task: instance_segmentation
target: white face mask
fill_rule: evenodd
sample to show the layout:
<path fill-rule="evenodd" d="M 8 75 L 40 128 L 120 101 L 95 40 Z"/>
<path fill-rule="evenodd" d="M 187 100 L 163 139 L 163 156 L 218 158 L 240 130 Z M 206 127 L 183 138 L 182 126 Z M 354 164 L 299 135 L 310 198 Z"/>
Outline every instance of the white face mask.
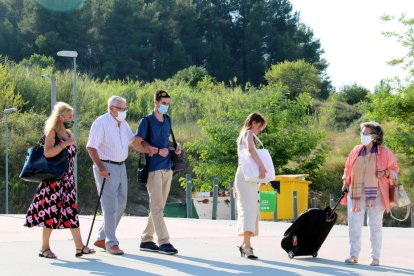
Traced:
<path fill-rule="evenodd" d="M 370 135 L 365 135 L 361 133 L 361 143 L 365 146 L 371 143 L 372 139 L 372 136 Z"/>
<path fill-rule="evenodd" d="M 118 111 L 118 117 L 117 115 L 116 119 L 121 122 L 124 121 L 127 115 L 127 111 Z"/>

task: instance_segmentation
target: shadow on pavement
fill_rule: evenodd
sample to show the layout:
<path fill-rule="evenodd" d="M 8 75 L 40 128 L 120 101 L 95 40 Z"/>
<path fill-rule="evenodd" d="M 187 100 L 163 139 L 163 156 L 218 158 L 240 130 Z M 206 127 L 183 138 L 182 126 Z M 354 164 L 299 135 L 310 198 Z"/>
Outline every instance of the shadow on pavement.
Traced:
<path fill-rule="evenodd" d="M 346 270 L 338 270 L 334 272 L 333 271 L 332 267 L 318 267 L 314 268 L 307 266 L 309 265 L 292 264 L 281 262 L 271 261 L 259 259 L 255 261 L 278 267 L 276 268 L 267 268 L 271 272 L 283 272 L 282 276 L 283 275 L 306 275 L 306 272 L 310 271 L 320 273 L 331 275 L 360 275 L 352 271 Z M 220 262 L 213 261 L 209 260 L 205 260 L 197 258 L 182 256 L 178 256 L 184 259 L 196 261 L 203 262 L 211 264 L 220 263 Z M 256 266 L 257 270 L 251 271 L 245 271 L 245 273 L 262 273 L 264 267 L 266 269 L 266 267 L 260 266 Z M 299 273 L 283 270 L 283 267 L 289 268 L 297 270 L 302 270 L 304 271 Z M 245 266 L 245 265 L 242 266 L 238 265 L 243 268 L 246 267 L 250 267 L 249 265 Z M 250 260 L 246 260 L 247 262 Z"/>
<path fill-rule="evenodd" d="M 59 267 L 73 269 L 74 271 L 74 275 L 76 275 L 76 270 L 82 270 L 90 272 L 90 274 L 101 275 L 123 275 L 121 276 L 128 275 L 159 275 L 157 274 L 150 273 L 137 269 L 128 268 L 123 266 L 119 266 L 102 262 L 102 260 L 94 258 L 81 258 L 89 262 L 76 262 L 58 259 L 50 264 Z"/>
<path fill-rule="evenodd" d="M 165 258 L 155 258 L 137 255 L 126 254 L 123 256 L 133 259 L 174 269 L 182 273 L 187 273 L 193 275 L 229 275 L 240 274 L 275 275 L 300 275 L 300 274 L 276 268 L 271 268 L 255 265 L 256 261 L 247 260 L 246 265 L 235 264 L 210 260 L 191 257 L 178 255 L 174 256 L 165 256 Z M 180 262 L 180 259 L 195 262 L 200 264 L 189 264 Z"/>
<path fill-rule="evenodd" d="M 403 273 L 407 275 L 414 275 L 414 270 L 408 269 L 389 266 L 380 266 L 374 267 L 367 264 L 347 264 L 343 262 L 320 258 L 298 258 L 297 260 L 315 263 L 325 264 L 338 267 L 351 267 L 355 269 L 371 271 L 384 272 Z"/>

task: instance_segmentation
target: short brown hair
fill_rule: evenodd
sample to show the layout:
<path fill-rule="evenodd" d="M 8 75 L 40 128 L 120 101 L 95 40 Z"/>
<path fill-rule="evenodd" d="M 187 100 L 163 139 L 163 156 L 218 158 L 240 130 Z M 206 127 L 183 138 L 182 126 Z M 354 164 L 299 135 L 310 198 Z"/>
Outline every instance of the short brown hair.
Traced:
<path fill-rule="evenodd" d="M 157 102 L 158 101 L 162 98 L 170 98 L 169 94 L 164 90 L 157 90 L 154 96 L 154 98 Z"/>
<path fill-rule="evenodd" d="M 361 131 L 364 127 L 368 127 L 371 129 L 371 133 L 369 134 L 373 134 L 376 135 L 375 141 L 374 142 L 378 145 L 382 145 L 383 141 L 383 137 L 384 133 L 383 127 L 379 123 L 371 121 L 371 122 L 360 123 L 362 124 L 360 125 Z"/>

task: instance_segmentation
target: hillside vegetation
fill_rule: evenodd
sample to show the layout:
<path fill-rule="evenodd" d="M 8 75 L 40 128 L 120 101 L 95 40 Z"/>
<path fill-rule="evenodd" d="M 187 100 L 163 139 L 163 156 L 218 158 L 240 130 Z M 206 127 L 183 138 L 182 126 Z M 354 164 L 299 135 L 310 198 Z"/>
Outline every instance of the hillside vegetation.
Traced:
<path fill-rule="evenodd" d="M 9 213 L 25 213 L 37 185 L 21 181 L 18 176 L 24 161 L 27 149 L 37 143 L 42 134 L 43 125 L 50 112 L 50 81 L 41 77 L 44 73 L 55 76 L 57 81 L 57 99 L 73 105 L 73 76 L 71 59 L 56 56 L 57 52 L 65 49 L 78 51 L 77 66 L 77 100 L 78 195 L 80 214 L 92 214 L 97 197 L 92 172 L 92 163 L 85 148 L 92 122 L 107 110 L 107 100 L 112 94 L 127 98 L 129 109 L 127 119 L 134 131 L 142 117 L 150 113 L 153 107 L 152 96 L 159 89 L 167 90 L 172 98 L 170 111 L 177 140 L 183 144 L 188 164 L 186 170 L 175 175 L 169 201 L 184 201 L 184 176 L 191 173 L 195 191 L 211 191 L 214 177 L 219 177 L 220 189 L 226 190 L 234 179 L 237 163 L 236 138 L 246 116 L 253 111 L 259 111 L 267 118 L 268 126 L 260 136 L 265 146 L 271 153 L 277 174 L 308 174 L 312 183 L 310 190 L 317 193 L 317 206 L 328 206 L 330 193 L 337 199 L 341 192 L 343 167 L 348 154 L 359 141 L 359 123 L 371 120 L 379 121 L 385 128 L 385 143 L 396 155 L 401 168 L 400 179 L 414 201 L 414 80 L 382 80 L 372 92 L 355 83 L 334 89 L 325 70 L 329 63 L 322 58 L 323 49 L 311 29 L 304 25 L 288 0 L 235 0 L 221 1 L 199 0 L 98 0 L 54 1 L 8 0 L 0 2 L 0 109 L 16 107 L 19 111 L 8 116 L 9 138 Z M 145 185 L 137 183 L 135 175 L 139 154 L 131 149 L 127 164 L 129 179 L 128 215 L 147 215 L 148 198 Z M 414 20 L 403 16 L 397 19 L 403 28 L 401 33 L 385 33 L 389 38 L 394 38 L 408 50 L 406 56 L 390 61 L 391 65 L 402 65 L 413 77 L 414 51 Z M 0 129 L 0 171 L 5 172 L 5 118 L 2 111 Z M 0 210 L 5 210 L 5 174 L 0 175 Z M 411 222 L 397 223 L 386 216 L 385 225 L 407 225 Z M 339 222 L 345 223 L 345 214 L 342 206 Z M 396 20 L 390 16 L 383 16 L 383 21 Z"/>

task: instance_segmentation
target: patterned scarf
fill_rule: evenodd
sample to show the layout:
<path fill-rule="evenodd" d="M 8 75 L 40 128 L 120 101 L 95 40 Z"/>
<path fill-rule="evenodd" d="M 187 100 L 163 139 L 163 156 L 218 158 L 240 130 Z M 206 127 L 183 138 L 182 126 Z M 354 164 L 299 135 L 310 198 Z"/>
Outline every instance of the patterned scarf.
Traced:
<path fill-rule="evenodd" d="M 375 201 L 377 196 L 378 190 L 378 180 L 376 176 L 376 169 L 377 147 L 373 147 L 370 153 L 366 153 L 364 147 L 361 151 L 359 155 L 355 161 L 352 168 L 351 175 L 350 195 L 353 203 L 352 208 L 352 212 L 357 212 L 361 211 L 360 204 L 363 191 L 365 195 L 366 207 L 375 207 Z"/>

